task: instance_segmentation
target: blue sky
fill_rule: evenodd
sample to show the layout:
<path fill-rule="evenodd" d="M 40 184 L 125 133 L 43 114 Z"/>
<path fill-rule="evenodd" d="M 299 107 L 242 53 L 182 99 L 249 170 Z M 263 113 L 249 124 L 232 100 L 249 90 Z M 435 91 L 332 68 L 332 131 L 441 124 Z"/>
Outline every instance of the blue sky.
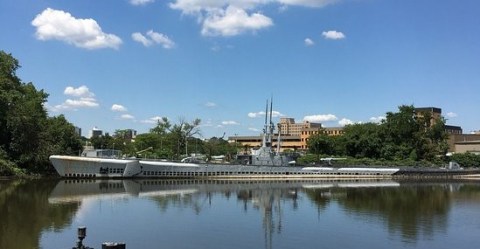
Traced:
<path fill-rule="evenodd" d="M 448 124 L 462 126 L 465 134 L 480 128 L 480 1 L 476 0 L 161 0 L 56 0 L 0 0 L 0 48 L 18 59 L 22 67 L 17 73 L 20 78 L 49 93 L 47 108 L 51 116 L 63 114 L 86 135 L 94 126 L 111 133 L 118 129 L 135 129 L 141 133 L 153 127 L 158 117 L 168 117 L 171 121 L 202 119 L 202 137 L 244 135 L 257 135 L 262 128 L 265 101 L 273 96 L 276 122 L 280 116 L 321 123 L 328 128 L 351 123 L 377 121 L 389 111 L 397 111 L 397 106 L 405 104 L 420 107 L 432 106 L 441 108 Z"/>

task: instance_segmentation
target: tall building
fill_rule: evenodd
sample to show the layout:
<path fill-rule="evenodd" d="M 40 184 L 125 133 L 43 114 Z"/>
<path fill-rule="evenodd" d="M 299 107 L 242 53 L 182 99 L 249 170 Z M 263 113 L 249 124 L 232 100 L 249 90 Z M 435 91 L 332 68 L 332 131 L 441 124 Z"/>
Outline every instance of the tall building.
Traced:
<path fill-rule="evenodd" d="M 314 123 L 307 121 L 305 121 L 301 123 L 295 123 L 295 122 L 294 118 L 280 118 L 279 126 L 280 128 L 280 134 L 283 135 L 300 136 L 303 130 L 312 128 L 313 129 L 318 129 L 322 127 L 321 123 Z"/>
<path fill-rule="evenodd" d="M 137 131 L 133 129 L 128 129 L 126 130 L 125 139 L 135 139 L 137 135 Z"/>
<path fill-rule="evenodd" d="M 81 128 L 76 126 L 73 128 L 75 128 L 75 132 L 80 138 L 82 134 L 81 133 Z"/>
<path fill-rule="evenodd" d="M 431 118 L 430 121 L 430 125 L 434 125 L 438 119 L 439 120 L 441 117 L 441 112 L 442 112 L 441 108 L 433 107 L 422 107 L 418 108 L 415 108 L 415 115 L 418 117 L 424 117 L 427 113 L 430 114 Z"/>
<path fill-rule="evenodd" d="M 429 113 L 431 117 L 430 124 L 431 126 L 435 124 L 438 120 L 442 118 L 441 112 L 442 114 L 442 112 L 441 108 L 433 107 L 423 107 L 419 108 L 415 108 L 415 115 L 418 117 L 423 117 L 428 113 Z M 454 134 L 458 135 L 463 133 L 463 129 L 459 126 L 447 125 L 445 125 L 445 130 L 447 134 Z"/>
<path fill-rule="evenodd" d="M 90 134 L 90 138 L 92 138 L 99 137 L 103 135 L 103 131 L 102 130 L 97 128 L 98 127 L 93 127 L 92 130 L 91 129 L 89 136 Z"/>
<path fill-rule="evenodd" d="M 310 137 L 313 135 L 321 134 L 321 133 L 325 134 L 329 136 L 338 136 L 343 135 L 344 131 L 343 127 L 327 127 L 325 128 L 309 128 L 303 129 L 301 135 L 300 134 L 301 144 L 301 149 L 307 149 L 307 143 Z"/>
<path fill-rule="evenodd" d="M 307 143 L 310 136 L 323 132 L 330 136 L 337 136 L 343 134 L 343 127 L 334 127 L 322 128 L 321 123 L 314 123 L 306 121 L 299 123 L 295 123 L 295 120 L 292 118 L 281 118 L 278 124 L 280 128 L 281 142 L 281 146 L 280 150 L 283 151 L 288 149 L 292 150 L 303 149 L 303 150 L 307 149 Z M 234 137 L 229 137 L 229 142 L 235 142 L 240 143 L 243 147 L 248 148 L 261 147 L 262 136 L 236 136 Z M 272 141 L 275 148 L 277 140 L 277 135 L 273 136 Z"/>

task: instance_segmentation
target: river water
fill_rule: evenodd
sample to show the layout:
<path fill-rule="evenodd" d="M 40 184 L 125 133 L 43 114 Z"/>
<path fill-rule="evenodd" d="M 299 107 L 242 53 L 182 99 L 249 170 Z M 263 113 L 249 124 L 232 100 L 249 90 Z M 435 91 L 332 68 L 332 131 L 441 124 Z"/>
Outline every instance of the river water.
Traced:
<path fill-rule="evenodd" d="M 480 229 L 480 181 L 432 182 L 365 181 L 253 181 L 189 180 L 110 180 L 12 181 L 0 180 L 0 249 L 18 249 L 39 248 L 50 249 L 75 247 L 78 226 L 87 226 L 87 234 L 83 245 L 99 249 L 104 242 L 124 242 L 129 249 L 159 248 L 164 249 L 235 249 L 330 248 L 334 249 L 359 248 L 443 248 L 447 249 L 478 248 Z"/>

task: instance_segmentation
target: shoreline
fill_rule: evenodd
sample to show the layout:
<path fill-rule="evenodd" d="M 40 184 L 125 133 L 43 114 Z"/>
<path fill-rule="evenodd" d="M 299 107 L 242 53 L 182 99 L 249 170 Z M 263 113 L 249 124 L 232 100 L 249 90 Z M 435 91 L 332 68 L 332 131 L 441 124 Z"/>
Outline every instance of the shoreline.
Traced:
<path fill-rule="evenodd" d="M 106 180 L 110 179 L 114 180 L 133 179 L 223 179 L 228 180 L 251 179 L 277 180 L 281 179 L 288 180 L 315 179 L 336 180 L 344 180 L 348 179 L 353 180 L 379 180 L 388 179 L 399 180 L 434 179 L 451 179 L 474 180 L 480 180 L 480 168 L 470 169 L 457 169 L 453 170 L 433 168 L 400 168 L 400 170 L 392 175 L 327 175 L 264 175 L 258 174 L 235 176 L 212 176 L 190 177 L 146 177 L 138 178 L 126 177 L 84 178 L 80 177 L 76 178 L 67 178 L 59 176 L 50 175 L 14 176 L 0 176 L 0 180 L 33 180 L 40 179 L 44 180 L 61 179 L 91 179 Z"/>

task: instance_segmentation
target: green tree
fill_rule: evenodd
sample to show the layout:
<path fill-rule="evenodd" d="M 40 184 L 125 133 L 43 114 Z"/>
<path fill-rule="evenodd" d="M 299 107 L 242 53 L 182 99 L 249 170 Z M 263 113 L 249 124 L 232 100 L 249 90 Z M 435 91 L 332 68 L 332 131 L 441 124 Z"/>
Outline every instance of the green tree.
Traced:
<path fill-rule="evenodd" d="M 24 83 L 16 76 L 16 70 L 20 67 L 18 61 L 10 55 L 0 50 L 0 153 L 5 165 L 15 165 L 30 172 L 49 172 L 52 168 L 48 160 L 49 155 L 53 153 L 72 154 L 76 154 L 79 148 L 78 136 L 75 136 L 74 127 L 65 120 L 63 116 L 57 117 L 49 118 L 46 111 L 43 106 L 48 96 L 43 90 L 37 90 L 32 83 Z"/>
<path fill-rule="evenodd" d="M 179 123 L 175 124 L 169 129 L 171 138 L 169 139 L 177 140 L 177 147 L 175 155 L 176 154 L 178 158 L 184 151 L 187 156 L 189 154 L 188 147 L 188 139 L 196 135 L 200 135 L 199 127 L 201 120 L 197 118 L 190 123 L 183 118 L 179 118 Z"/>
<path fill-rule="evenodd" d="M 207 156 L 208 159 L 211 159 L 213 155 L 214 156 L 222 155 L 226 156 L 227 159 L 233 159 L 235 156 L 237 152 L 237 148 L 235 144 L 236 143 L 230 143 L 222 138 L 212 137 L 204 142 L 204 152 Z"/>
<path fill-rule="evenodd" d="M 347 125 L 344 129 L 344 134 L 343 138 L 345 149 L 346 155 L 353 157 L 360 158 L 366 157 L 369 158 L 380 158 L 380 151 L 382 147 L 382 139 L 379 132 L 380 128 L 378 124 L 372 123 L 366 123 L 364 124 L 357 124 Z"/>
<path fill-rule="evenodd" d="M 32 83 L 22 83 L 20 79 L 16 76 L 16 71 L 19 67 L 18 61 L 9 54 L 0 50 L 0 135 L 0 145 L 14 163 L 24 168 L 34 171 L 39 171 L 38 165 L 42 165 L 44 155 L 40 152 L 43 139 L 41 135 L 47 119 L 47 115 L 43 105 L 48 95 L 43 90 L 37 91 Z"/>
<path fill-rule="evenodd" d="M 79 155 L 83 148 L 81 139 L 77 133 L 76 134 L 75 128 L 72 124 L 67 121 L 63 114 L 59 116 L 48 118 L 46 127 L 43 134 L 45 146 L 45 148 L 48 148 L 45 153 L 47 155 L 57 154 L 58 155 Z"/>
<path fill-rule="evenodd" d="M 307 145 L 309 149 L 309 152 L 314 154 L 317 155 L 317 160 L 319 160 L 320 155 L 330 155 L 335 154 L 335 143 L 333 139 L 333 137 L 329 136 L 323 132 L 322 131 L 318 134 L 312 135 L 307 142 Z"/>

